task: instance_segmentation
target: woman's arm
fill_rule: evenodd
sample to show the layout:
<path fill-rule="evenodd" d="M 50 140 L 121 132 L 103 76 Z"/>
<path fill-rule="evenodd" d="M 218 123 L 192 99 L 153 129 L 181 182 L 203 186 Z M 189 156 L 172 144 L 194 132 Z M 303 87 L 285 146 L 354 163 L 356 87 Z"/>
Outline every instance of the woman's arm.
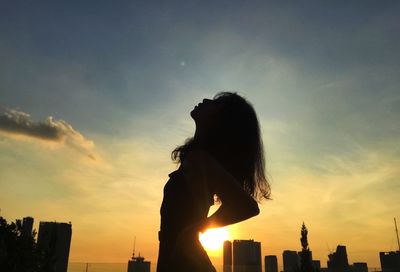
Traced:
<path fill-rule="evenodd" d="M 201 150 L 195 150 L 188 155 L 186 163 L 182 165 L 185 179 L 194 183 L 194 190 L 210 187 L 205 184 L 211 184 L 222 203 L 218 210 L 213 214 L 207 218 L 206 222 L 200 222 L 201 226 L 200 225 L 201 230 L 212 228 L 220 227 L 239 222 L 259 214 L 259 210 L 257 202 L 241 187 L 239 183 L 228 171 L 223 168 L 219 162 L 206 152 Z"/>

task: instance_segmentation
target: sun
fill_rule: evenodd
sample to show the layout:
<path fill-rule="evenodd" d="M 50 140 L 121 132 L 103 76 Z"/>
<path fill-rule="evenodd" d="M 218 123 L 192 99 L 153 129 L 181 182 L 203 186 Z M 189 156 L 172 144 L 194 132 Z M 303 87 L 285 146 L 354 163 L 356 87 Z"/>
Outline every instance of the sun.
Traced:
<path fill-rule="evenodd" d="M 221 250 L 223 246 L 223 242 L 226 240 L 229 240 L 229 232 L 227 228 L 223 227 L 224 228 L 220 228 L 210 229 L 200 234 L 199 239 L 205 250 L 210 251 L 217 251 Z"/>

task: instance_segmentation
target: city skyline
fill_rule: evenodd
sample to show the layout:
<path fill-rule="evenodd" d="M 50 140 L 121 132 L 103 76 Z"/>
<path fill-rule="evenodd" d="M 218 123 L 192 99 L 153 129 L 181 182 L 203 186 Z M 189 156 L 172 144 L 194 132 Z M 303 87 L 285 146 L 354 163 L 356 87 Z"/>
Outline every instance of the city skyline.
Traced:
<path fill-rule="evenodd" d="M 263 269 L 267 266 L 267 257 L 274 257 L 276 261 L 277 255 L 265 255 L 261 250 L 261 243 L 252 239 L 248 240 L 240 239 L 224 240 L 223 244 L 218 249 L 214 243 L 208 248 L 206 243 L 199 237 L 205 248 L 212 257 L 216 257 L 215 251 L 222 251 L 223 263 L 214 263 L 215 267 L 221 267 L 217 271 L 233 271 L 236 263 L 243 265 L 244 262 L 249 262 L 254 266 L 254 263 L 258 261 L 259 269 L 255 265 L 254 270 Z M 334 264 L 340 267 L 363 266 L 368 264 L 361 260 L 356 261 L 352 265 L 346 250 L 346 246 L 338 244 L 335 251 L 329 250 L 325 264 L 319 259 L 312 258 L 312 251 L 310 251 L 310 261 L 318 263 L 319 269 L 334 269 Z M 39 242 L 41 234 L 40 233 L 40 228 L 42 225 L 47 227 L 47 232 L 52 229 L 60 228 L 57 232 L 61 233 L 69 229 L 69 238 L 59 240 L 66 240 L 67 249 L 62 249 L 68 258 L 71 239 L 71 222 L 67 223 L 53 222 L 45 222 L 41 221 L 39 225 L 39 232 L 34 227 L 34 218 L 27 216 L 23 220 L 17 219 L 26 233 L 34 233 L 39 234 L 35 240 Z M 300 268 L 302 251 L 299 249 L 282 249 L 282 253 L 279 261 L 276 266 L 286 272 L 296 271 Z M 368 267 L 370 270 L 383 269 L 382 258 L 391 258 L 393 254 L 398 255 L 396 261 L 400 257 L 400 243 L 396 221 L 394 217 L 394 230 L 398 244 L 398 248 L 392 251 L 379 251 L 378 255 L 380 259 L 380 266 Z M 128 262 L 128 270 L 133 268 L 129 268 L 133 263 L 137 263 L 139 269 L 150 269 L 150 262 L 146 260 L 139 252 L 136 256 L 136 238 L 135 236 L 131 258 Z M 310 249 L 307 242 L 302 243 L 307 240 L 307 233 L 305 240 L 303 240 L 304 230 L 308 232 L 303 221 L 302 226 L 300 243 L 303 248 Z M 387 259 L 388 265 L 392 265 L 394 260 Z M 64 247 L 61 242 L 59 246 Z M 263 264 L 261 260 L 265 258 Z M 86 262 L 87 267 L 90 262 Z M 235 246 L 237 251 L 235 254 Z M 59 227 L 65 228 L 63 230 Z"/>
<path fill-rule="evenodd" d="M 73 222 L 74 229 L 69 258 L 71 262 L 125 262 L 129 259 L 135 235 L 141 252 L 151 263 L 157 262 L 159 213 L 164 185 L 176 165 L 171 162 L 170 152 L 194 134 L 194 124 L 188 113 L 204 98 L 212 98 L 218 91 L 237 91 L 253 104 L 260 121 L 265 149 L 266 168 L 272 187 L 272 200 L 260 203 L 260 215 L 242 223 L 228 227 L 228 239 L 253 239 L 260 242 L 263 255 L 281 256 L 283 249 L 300 250 L 300 225 L 305 222 L 309 231 L 309 244 L 314 258 L 326 263 L 328 253 L 340 244 L 346 245 L 350 263 L 365 261 L 371 267 L 380 267 L 378 252 L 398 249 L 393 226 L 393 217 L 400 218 L 400 143 L 400 81 L 400 43 L 398 18 L 400 2 L 361 1 L 325 3 L 318 1 L 302 3 L 222 1 L 179 3 L 122 1 L 117 4 L 108 1 L 28 2 L 11 2 L 3 3 L 0 16 L 0 215 L 10 221 L 30 215 L 38 221 Z M 222 250 L 209 253 L 212 263 L 222 264 Z"/>

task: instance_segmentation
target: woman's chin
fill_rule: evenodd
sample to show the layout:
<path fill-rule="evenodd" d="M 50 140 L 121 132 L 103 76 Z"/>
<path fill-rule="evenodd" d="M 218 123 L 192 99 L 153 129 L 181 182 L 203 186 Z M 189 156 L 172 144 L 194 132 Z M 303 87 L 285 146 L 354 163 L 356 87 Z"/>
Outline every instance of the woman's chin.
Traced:
<path fill-rule="evenodd" d="M 198 113 L 197 108 L 194 108 L 190 113 L 190 117 L 191 115 L 192 119 L 196 120 L 197 114 Z"/>

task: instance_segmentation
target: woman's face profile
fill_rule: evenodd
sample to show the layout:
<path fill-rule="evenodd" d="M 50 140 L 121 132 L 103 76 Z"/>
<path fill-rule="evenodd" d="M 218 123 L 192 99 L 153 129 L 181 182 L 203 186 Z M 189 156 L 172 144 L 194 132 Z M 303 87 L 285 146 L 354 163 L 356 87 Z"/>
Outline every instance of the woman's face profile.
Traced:
<path fill-rule="evenodd" d="M 204 128 L 210 126 L 216 122 L 218 118 L 216 117 L 218 116 L 221 105 L 214 100 L 208 99 L 202 99 L 204 100 L 194 107 L 190 114 L 193 119 L 198 127 L 200 126 L 204 126 Z"/>

